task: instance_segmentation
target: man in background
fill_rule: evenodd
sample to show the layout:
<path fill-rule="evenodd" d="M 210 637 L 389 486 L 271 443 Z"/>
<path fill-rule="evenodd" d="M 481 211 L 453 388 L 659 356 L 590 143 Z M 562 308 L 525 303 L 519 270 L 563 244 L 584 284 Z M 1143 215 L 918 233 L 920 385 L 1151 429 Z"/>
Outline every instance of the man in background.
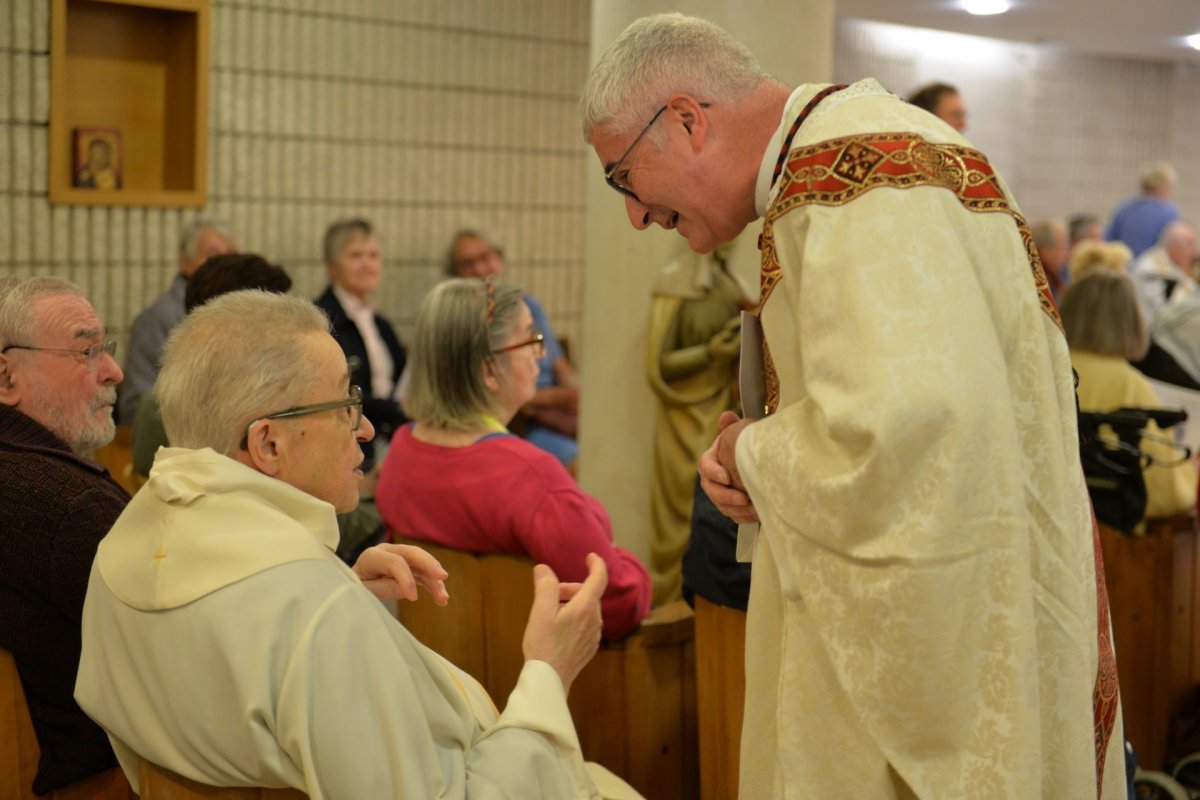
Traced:
<path fill-rule="evenodd" d="M 1157 161 L 1144 165 L 1140 178 L 1141 195 L 1127 201 L 1116 210 L 1105 234 L 1106 241 L 1120 241 L 1127 245 L 1136 257 L 1157 244 L 1164 228 L 1179 217 L 1179 210 L 1171 200 L 1178 173 L 1167 162 Z"/>
<path fill-rule="evenodd" d="M 72 696 L 80 655 L 80 625 L 87 580 L 97 547 L 129 500 L 127 493 L 85 453 L 110 443 L 115 432 L 112 411 L 122 372 L 114 359 L 115 343 L 105 340 L 106 328 L 77 287 L 57 278 L 0 277 L 0 648 L 10 652 L 15 661 L 41 752 L 32 791 L 40 795 L 71 785 L 114 767 L 116 762 L 104 732 L 81 711 Z"/>
<path fill-rule="evenodd" d="M 1186 222 L 1175 220 L 1162 228 L 1157 245 L 1147 250 L 1133 261 L 1131 271 L 1148 325 L 1152 325 L 1164 310 L 1181 303 L 1196 291 L 1197 284 L 1194 268 L 1197 255 L 1197 242 L 1195 229 Z"/>
<path fill-rule="evenodd" d="M 1067 227 L 1060 219 L 1042 219 L 1034 222 L 1029 228 L 1052 294 L 1056 303 L 1067 279 L 1066 268 L 1070 251 Z"/>
<path fill-rule="evenodd" d="M 1103 240 L 1102 230 L 1099 217 L 1094 214 L 1083 212 L 1070 217 L 1068 223 L 1068 229 L 1071 249 L 1073 250 L 1080 242 L 1092 240 L 1099 241 Z"/>
<path fill-rule="evenodd" d="M 957 131 L 963 133 L 967 126 L 967 111 L 964 100 L 958 90 L 950 84 L 936 82 L 921 87 L 908 98 L 908 102 L 933 114 L 943 120 Z"/>
<path fill-rule="evenodd" d="M 184 318 L 184 296 L 187 280 L 211 256 L 237 251 L 236 236 L 228 223 L 214 218 L 200 216 L 195 218 L 185 227 L 180 236 L 178 261 L 179 271 L 166 292 L 140 313 L 133 322 L 125 368 L 126 379 L 121 388 L 118 417 L 123 425 L 132 424 L 140 395 L 154 384 L 161 360 L 162 350 L 170 330 Z"/>

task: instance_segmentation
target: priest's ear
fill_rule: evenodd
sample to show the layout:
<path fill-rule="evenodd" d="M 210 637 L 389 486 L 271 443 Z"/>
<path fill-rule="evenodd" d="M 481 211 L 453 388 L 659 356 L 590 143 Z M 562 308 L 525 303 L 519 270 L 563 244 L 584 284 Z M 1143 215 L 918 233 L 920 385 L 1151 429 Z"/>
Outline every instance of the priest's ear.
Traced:
<path fill-rule="evenodd" d="M 281 444 L 279 440 L 280 427 L 271 420 L 258 420 L 250 426 L 242 446 L 234 457 L 239 461 L 270 477 L 276 477 L 281 470 Z"/>
<path fill-rule="evenodd" d="M 711 104 L 702 102 L 688 94 L 676 93 L 667 100 L 667 113 L 672 115 L 678 124 L 681 124 L 689 140 L 690 145 L 694 151 L 699 151 L 703 146 L 710 129 L 710 120 L 708 112 Z"/>

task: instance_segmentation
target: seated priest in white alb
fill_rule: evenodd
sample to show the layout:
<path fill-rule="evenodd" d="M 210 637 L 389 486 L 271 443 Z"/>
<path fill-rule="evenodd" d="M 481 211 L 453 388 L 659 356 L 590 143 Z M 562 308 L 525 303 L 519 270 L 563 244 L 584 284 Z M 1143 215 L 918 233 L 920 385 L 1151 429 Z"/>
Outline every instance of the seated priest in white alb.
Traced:
<path fill-rule="evenodd" d="M 371 594 L 416 600 L 418 583 L 445 604 L 444 570 L 419 548 L 384 545 L 366 551 L 352 571 L 333 554 L 339 536 L 335 516 L 356 506 L 363 458 L 359 444 L 374 435 L 342 351 L 329 333 L 328 318 L 308 301 L 245 290 L 225 295 L 195 310 L 170 334 L 156 390 L 171 447 L 159 451 L 147 482 L 101 543 L 91 574 L 83 617 L 83 651 L 75 694 L 82 708 L 107 731 L 125 773 L 137 787 L 138 757 L 207 785 L 297 788 L 314 800 L 405 798 L 582 798 L 638 796 L 619 780 L 583 760 L 565 698 L 571 683 L 598 648 L 606 573 L 600 557 L 588 555 L 588 576 L 582 584 L 562 584 L 544 564 L 534 568 L 535 599 L 524 637 L 525 666 L 502 714 L 473 678 L 416 641 Z"/>

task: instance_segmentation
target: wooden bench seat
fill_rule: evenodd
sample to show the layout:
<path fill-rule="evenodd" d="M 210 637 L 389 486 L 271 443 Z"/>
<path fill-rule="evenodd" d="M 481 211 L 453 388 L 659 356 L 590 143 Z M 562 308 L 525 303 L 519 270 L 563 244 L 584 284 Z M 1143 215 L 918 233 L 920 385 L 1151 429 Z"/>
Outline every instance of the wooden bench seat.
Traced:
<path fill-rule="evenodd" d="M 585 758 L 602 764 L 651 800 L 695 798 L 698 791 L 694 625 L 691 609 L 681 602 L 656 609 L 633 634 L 617 642 L 606 642 L 573 684 L 568 700 Z M 449 572 L 450 606 L 440 609 L 423 596 L 418 603 L 399 602 L 398 618 L 419 640 L 477 678 L 502 709 L 525 663 L 520 644 L 533 600 L 532 561 L 526 558 L 495 554 L 476 555 L 414 541 L 405 541 L 430 551 Z"/>

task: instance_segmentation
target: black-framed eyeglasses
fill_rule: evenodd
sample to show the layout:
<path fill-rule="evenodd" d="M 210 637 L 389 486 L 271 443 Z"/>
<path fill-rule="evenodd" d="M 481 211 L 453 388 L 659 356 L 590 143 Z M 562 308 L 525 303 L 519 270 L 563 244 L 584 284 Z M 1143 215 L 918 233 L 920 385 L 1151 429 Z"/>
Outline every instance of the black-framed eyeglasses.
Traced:
<path fill-rule="evenodd" d="M 10 350 L 21 350 L 67 354 L 81 357 L 86 361 L 89 368 L 93 369 L 97 366 L 102 354 L 106 353 L 111 357 L 115 358 L 117 347 L 117 342 L 113 340 L 107 340 L 82 349 L 66 348 L 55 348 L 13 344 L 8 345 L 0 350 L 0 354 L 6 353 Z"/>
<path fill-rule="evenodd" d="M 344 408 L 351 408 L 351 432 L 355 432 L 360 428 L 362 417 L 363 395 L 360 387 L 352 384 L 349 388 L 349 396 L 344 399 L 311 405 L 294 407 L 262 416 L 249 423 L 241 444 L 241 449 L 247 449 L 252 428 L 259 423 L 268 420 L 274 420 L 291 418 Z"/>
<path fill-rule="evenodd" d="M 629 197 L 639 203 L 643 203 L 637 195 L 631 188 L 617 180 L 616 174 L 622 164 L 661 115 L 667 110 L 668 106 L 664 105 L 654 115 L 617 161 L 605 172 L 605 179 L 607 184 L 622 195 Z M 700 103 L 700 108 L 709 108 L 711 103 Z"/>
<path fill-rule="evenodd" d="M 534 330 L 530 339 L 526 341 L 496 349 L 493 353 L 498 354 L 515 350 L 526 347 L 533 347 L 535 359 L 539 360 L 544 356 L 545 350 L 545 339 L 544 334 L 539 331 Z"/>

